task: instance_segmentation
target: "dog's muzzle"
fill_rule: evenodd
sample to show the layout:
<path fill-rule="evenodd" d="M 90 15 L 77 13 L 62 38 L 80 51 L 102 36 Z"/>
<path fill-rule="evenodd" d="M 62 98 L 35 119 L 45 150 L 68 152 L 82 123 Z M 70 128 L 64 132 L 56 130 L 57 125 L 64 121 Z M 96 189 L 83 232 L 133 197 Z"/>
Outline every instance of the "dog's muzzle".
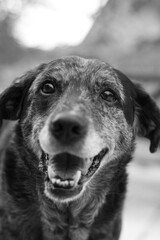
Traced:
<path fill-rule="evenodd" d="M 83 188 L 85 183 L 87 183 L 96 172 L 98 170 L 102 160 L 108 152 L 108 148 L 104 148 L 99 154 L 93 157 L 86 159 L 84 159 L 69 153 L 64 153 L 58 154 L 50 158 L 48 154 L 43 153 L 42 155 L 41 162 L 44 167 L 41 170 L 45 171 L 45 175 L 46 191 L 48 196 L 55 199 L 59 200 L 63 200 L 67 201 L 67 200 L 79 195 Z"/>
<path fill-rule="evenodd" d="M 42 155 L 40 163 L 40 167 L 41 171 L 45 173 L 45 191 L 48 196 L 55 199 L 62 200 L 67 200 L 79 195 L 85 185 L 98 169 L 104 156 L 108 153 L 108 147 L 104 148 L 95 156 L 83 158 L 76 154 L 77 146 L 82 146 L 83 143 L 88 131 L 88 121 L 86 118 L 79 115 L 68 112 L 57 114 L 55 118 L 51 118 L 48 124 L 48 133 L 52 141 L 48 141 L 49 147 L 45 142 L 45 148 L 42 144 Z M 55 149 L 55 155 L 52 151 L 52 147 L 58 146 Z M 49 153 L 45 152 L 45 149 L 51 149 Z M 57 148 L 59 149 L 56 154 Z M 47 140 L 50 138 L 48 136 Z M 40 136 L 43 137 L 43 135 Z M 44 138 L 43 141 L 44 144 Z"/>

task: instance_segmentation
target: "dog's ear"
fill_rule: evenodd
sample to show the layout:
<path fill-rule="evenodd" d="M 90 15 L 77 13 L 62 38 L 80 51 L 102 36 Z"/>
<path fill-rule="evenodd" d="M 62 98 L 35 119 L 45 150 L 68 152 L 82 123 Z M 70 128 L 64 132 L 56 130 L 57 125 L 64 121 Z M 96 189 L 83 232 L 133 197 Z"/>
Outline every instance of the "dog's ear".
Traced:
<path fill-rule="evenodd" d="M 3 119 L 12 120 L 16 120 L 20 118 L 21 111 L 24 99 L 30 86 L 39 73 L 44 69 L 45 65 L 46 64 L 43 64 L 41 65 L 35 69 L 28 72 L 24 75 L 14 80 L 12 84 L 5 90 L 1 93 L 0 98 L 0 122 L 1 124 Z"/>
<path fill-rule="evenodd" d="M 160 142 L 160 111 L 158 107 L 154 101 L 150 96 L 150 95 L 145 92 L 139 85 L 135 84 L 135 116 L 135 127 L 138 135 L 144 137 L 148 138 L 150 141 L 150 152 L 152 153 L 156 152 Z"/>

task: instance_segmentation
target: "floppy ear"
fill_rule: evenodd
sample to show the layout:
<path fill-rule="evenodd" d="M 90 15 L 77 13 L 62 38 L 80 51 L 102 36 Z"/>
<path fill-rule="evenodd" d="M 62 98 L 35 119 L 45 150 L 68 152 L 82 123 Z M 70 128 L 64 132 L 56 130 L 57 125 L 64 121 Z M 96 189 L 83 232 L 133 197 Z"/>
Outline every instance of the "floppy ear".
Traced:
<path fill-rule="evenodd" d="M 44 69 L 45 65 L 44 63 L 43 65 L 41 65 L 37 68 L 28 72 L 24 75 L 19 78 L 18 78 L 5 90 L 1 93 L 0 98 L 0 122 L 1 124 L 3 119 L 12 120 L 16 120 L 20 118 L 21 111 L 23 103 L 23 101 L 28 90 L 31 84 L 39 73 Z"/>
<path fill-rule="evenodd" d="M 136 89 L 135 96 L 135 103 L 136 119 L 137 117 L 136 124 L 136 130 L 138 135 L 144 137 L 148 138 L 150 141 L 150 152 L 152 153 L 156 152 L 160 142 L 160 111 L 158 108 L 158 107 L 154 101 L 140 86 L 135 84 L 135 91 Z"/>

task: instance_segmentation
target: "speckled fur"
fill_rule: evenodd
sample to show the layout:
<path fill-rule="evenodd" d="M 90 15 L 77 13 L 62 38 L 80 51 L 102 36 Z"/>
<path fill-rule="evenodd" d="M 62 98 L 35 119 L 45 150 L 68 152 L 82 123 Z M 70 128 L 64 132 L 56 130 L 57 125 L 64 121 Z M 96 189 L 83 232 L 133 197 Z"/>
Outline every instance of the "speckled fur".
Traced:
<path fill-rule="evenodd" d="M 121 215 L 126 192 L 127 178 L 126 166 L 131 160 L 134 149 L 136 134 L 145 137 L 151 140 L 150 150 L 154 153 L 159 145 L 160 137 L 160 111 L 154 102 L 145 91 L 133 83 L 123 74 L 109 65 L 98 60 L 75 57 L 65 57 L 42 65 L 14 81 L 11 86 L 0 95 L 0 120 L 18 120 L 12 130 L 7 133 L 7 138 L 4 138 L 1 130 L 2 140 L 0 151 L 1 156 L 0 181 L 0 239 L 7 240 L 103 240 L 119 240 L 121 228 Z M 42 153 L 42 149 L 50 152 L 54 155 L 65 151 L 85 159 L 85 168 L 89 167 L 89 158 L 93 157 L 107 146 L 108 152 L 102 160 L 99 168 L 88 181 L 84 183 L 83 189 L 75 198 L 63 201 L 58 200 L 46 193 L 44 181 L 44 175 L 39 168 Z M 62 112 L 71 112 L 82 115 L 88 122 L 87 134 L 84 139 L 76 144 L 64 147 L 57 143 L 49 131 L 49 125 L 52 118 Z M 47 80 L 51 81 L 56 85 L 56 90 L 53 95 L 46 97 L 40 91 L 42 84 Z M 114 104 L 110 105 L 103 99 L 101 93 L 108 89 L 113 91 L 117 100 Z"/>

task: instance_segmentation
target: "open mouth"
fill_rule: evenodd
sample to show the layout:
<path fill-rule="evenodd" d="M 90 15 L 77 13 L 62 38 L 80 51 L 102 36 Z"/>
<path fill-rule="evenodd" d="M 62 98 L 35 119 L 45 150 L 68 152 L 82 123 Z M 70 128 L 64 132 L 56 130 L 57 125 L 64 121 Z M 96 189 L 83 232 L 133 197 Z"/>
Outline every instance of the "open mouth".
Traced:
<path fill-rule="evenodd" d="M 56 198 L 60 199 L 63 198 L 67 198 L 72 197 L 76 195 L 81 192 L 84 183 L 88 181 L 95 173 L 98 170 L 102 160 L 107 153 L 109 148 L 105 148 L 100 151 L 100 153 L 93 157 L 86 159 L 81 158 L 75 155 L 69 154 L 71 153 L 61 153 L 51 157 L 47 154 L 43 152 L 41 157 L 40 168 L 45 174 L 45 184 L 47 188 L 47 192 L 48 192 L 53 195 L 52 196 L 53 198 L 56 194 Z"/>

